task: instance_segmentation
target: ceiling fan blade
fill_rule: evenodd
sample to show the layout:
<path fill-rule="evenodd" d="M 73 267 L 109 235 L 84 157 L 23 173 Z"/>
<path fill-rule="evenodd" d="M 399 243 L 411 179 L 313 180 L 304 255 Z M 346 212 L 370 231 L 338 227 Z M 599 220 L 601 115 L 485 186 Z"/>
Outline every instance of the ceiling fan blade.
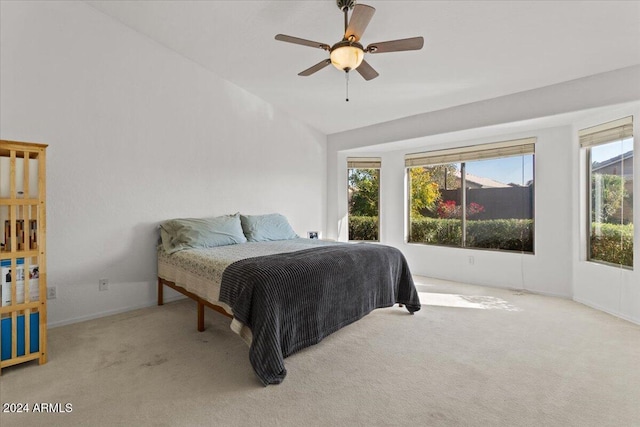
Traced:
<path fill-rule="evenodd" d="M 376 10 L 376 9 L 370 6 L 362 4 L 356 4 L 354 8 L 347 28 L 344 37 L 348 41 L 353 35 L 355 41 L 359 41 L 373 16 Z"/>
<path fill-rule="evenodd" d="M 374 69 L 371 66 L 366 60 L 363 60 L 361 64 L 356 69 L 356 70 L 366 81 L 371 80 L 379 76 L 379 73 Z"/>
<path fill-rule="evenodd" d="M 318 48 L 325 50 L 329 50 L 330 46 L 326 44 L 308 40 L 290 36 L 281 34 L 275 36 L 276 41 L 277 40 L 306 46 Z"/>
<path fill-rule="evenodd" d="M 308 76 L 324 68 L 330 64 L 332 60 L 328 59 L 326 59 L 303 71 L 298 74 L 300 76 Z"/>
<path fill-rule="evenodd" d="M 369 44 L 365 50 L 369 53 L 382 53 L 400 51 L 419 50 L 423 47 L 424 43 L 424 37 L 414 37 L 410 38 L 390 41 L 374 43 Z"/>

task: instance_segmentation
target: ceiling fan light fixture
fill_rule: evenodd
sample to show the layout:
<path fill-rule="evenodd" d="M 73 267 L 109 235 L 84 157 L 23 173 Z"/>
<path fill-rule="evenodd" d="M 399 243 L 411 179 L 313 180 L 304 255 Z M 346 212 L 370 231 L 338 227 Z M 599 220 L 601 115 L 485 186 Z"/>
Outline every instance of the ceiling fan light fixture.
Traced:
<path fill-rule="evenodd" d="M 351 44 L 349 43 L 346 44 L 340 43 L 333 47 L 330 53 L 331 62 L 338 70 L 345 71 L 355 70 L 362 62 L 364 58 L 364 51 L 360 45 L 356 43 Z"/>

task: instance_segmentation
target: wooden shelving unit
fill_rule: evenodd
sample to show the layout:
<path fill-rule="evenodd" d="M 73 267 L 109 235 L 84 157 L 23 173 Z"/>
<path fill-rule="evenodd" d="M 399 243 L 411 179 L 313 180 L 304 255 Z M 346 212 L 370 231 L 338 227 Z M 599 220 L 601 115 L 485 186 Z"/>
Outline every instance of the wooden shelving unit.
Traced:
<path fill-rule="evenodd" d="M 3 368 L 28 361 L 37 360 L 42 364 L 47 362 L 46 247 L 46 145 L 30 143 L 0 140 L 0 281 L 1 287 L 0 310 L 0 375 Z"/>

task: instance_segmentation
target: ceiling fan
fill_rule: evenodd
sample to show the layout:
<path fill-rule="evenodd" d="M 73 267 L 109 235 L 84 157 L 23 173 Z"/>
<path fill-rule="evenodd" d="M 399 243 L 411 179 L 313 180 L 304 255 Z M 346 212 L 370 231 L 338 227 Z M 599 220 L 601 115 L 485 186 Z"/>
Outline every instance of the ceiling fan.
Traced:
<path fill-rule="evenodd" d="M 376 78 L 379 74 L 364 58 L 365 53 L 372 54 L 413 50 L 420 50 L 424 44 L 424 37 L 419 37 L 372 43 L 365 48 L 359 42 L 367 26 L 375 13 L 375 8 L 362 4 L 356 4 L 356 0 L 336 0 L 337 6 L 344 14 L 344 23 L 345 31 L 342 40 L 331 46 L 326 44 L 281 34 L 275 36 L 276 40 L 322 49 L 330 53 L 330 58 L 326 59 L 299 73 L 298 76 L 309 76 L 331 64 L 340 70 L 345 71 L 347 78 L 347 91 L 348 89 L 348 72 L 355 69 L 366 81 Z M 349 9 L 353 9 L 350 20 L 348 16 Z"/>

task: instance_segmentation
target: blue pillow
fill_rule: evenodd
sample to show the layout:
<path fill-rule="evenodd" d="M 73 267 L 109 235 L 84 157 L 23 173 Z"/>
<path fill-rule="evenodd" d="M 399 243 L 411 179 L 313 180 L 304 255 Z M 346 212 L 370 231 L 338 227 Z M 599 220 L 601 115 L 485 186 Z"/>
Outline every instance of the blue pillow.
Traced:
<path fill-rule="evenodd" d="M 295 239 L 300 237 L 294 231 L 288 222 L 285 216 L 277 214 L 257 215 L 241 215 L 240 218 L 244 234 L 249 242 L 271 241 Z"/>
<path fill-rule="evenodd" d="M 164 222 L 160 225 L 161 237 L 163 246 L 166 252 L 170 254 L 181 250 L 193 248 L 205 248 L 229 245 L 248 241 L 243 233 L 239 214 L 208 218 L 193 218 L 175 219 Z"/>

